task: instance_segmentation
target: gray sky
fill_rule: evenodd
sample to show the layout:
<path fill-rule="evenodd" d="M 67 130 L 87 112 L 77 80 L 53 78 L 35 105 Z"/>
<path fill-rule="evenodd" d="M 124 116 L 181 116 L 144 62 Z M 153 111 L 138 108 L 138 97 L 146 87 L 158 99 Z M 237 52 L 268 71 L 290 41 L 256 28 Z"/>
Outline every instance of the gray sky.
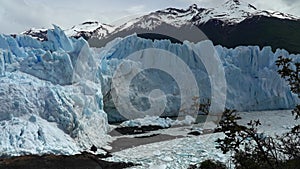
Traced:
<path fill-rule="evenodd" d="M 0 33 L 19 33 L 25 30 L 27 30 L 33 27 L 38 28 L 50 28 L 52 24 L 56 24 L 65 29 L 69 28 L 74 25 L 90 20 L 96 20 L 105 23 L 118 23 L 124 19 L 124 17 L 135 16 L 152 11 L 169 7 L 187 8 L 191 4 L 195 3 L 200 7 L 214 7 L 220 5 L 227 0 L 0 0 Z M 295 15 L 300 16 L 300 0 L 243 0 L 252 4 L 260 9 L 266 9 L 279 11 L 289 13 Z"/>

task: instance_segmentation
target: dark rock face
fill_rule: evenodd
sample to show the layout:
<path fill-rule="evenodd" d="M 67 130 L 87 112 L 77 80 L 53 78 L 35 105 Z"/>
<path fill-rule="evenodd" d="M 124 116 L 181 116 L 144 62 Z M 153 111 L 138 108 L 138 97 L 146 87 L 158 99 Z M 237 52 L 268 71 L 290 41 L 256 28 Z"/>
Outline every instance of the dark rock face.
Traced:
<path fill-rule="evenodd" d="M 41 30 L 37 31 L 29 30 L 27 31 L 22 34 L 27 35 L 28 35 L 33 37 L 40 41 L 46 41 L 48 40 L 47 35 L 47 30 Z"/>
<path fill-rule="evenodd" d="M 159 126 L 142 126 L 138 127 L 119 127 L 114 130 L 116 131 L 112 131 L 111 135 L 120 135 L 118 134 L 127 135 L 131 135 L 147 133 L 151 131 L 153 131 L 163 129 L 163 127 Z"/>
<path fill-rule="evenodd" d="M 91 146 L 90 151 L 96 152 L 97 151 L 97 147 L 94 145 L 92 145 L 92 148 Z"/>
<path fill-rule="evenodd" d="M 191 135 L 198 136 L 202 134 L 198 131 L 191 131 L 193 132 L 189 132 L 188 135 Z"/>

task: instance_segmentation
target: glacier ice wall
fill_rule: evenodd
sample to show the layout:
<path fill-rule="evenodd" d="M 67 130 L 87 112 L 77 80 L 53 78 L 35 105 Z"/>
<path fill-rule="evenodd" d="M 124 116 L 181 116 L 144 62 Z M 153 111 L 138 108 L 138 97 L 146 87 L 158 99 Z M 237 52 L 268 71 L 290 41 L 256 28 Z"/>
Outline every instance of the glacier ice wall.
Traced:
<path fill-rule="evenodd" d="M 124 120 L 117 110 L 112 99 L 111 93 L 113 89 L 111 85 L 111 80 L 118 66 L 128 56 L 137 51 L 150 48 L 160 49 L 171 52 L 183 60 L 189 67 L 197 80 L 201 102 L 208 102 L 211 97 L 211 86 L 205 66 L 190 47 L 188 41 L 181 44 L 173 44 L 167 40 L 153 41 L 139 38 L 135 35 L 114 40 L 101 49 L 91 49 L 85 39 L 78 39 L 68 38 L 60 28 L 54 26 L 54 29 L 47 32 L 48 40 L 43 42 L 38 41 L 28 36 L 19 35 L 15 37 L 7 35 L 0 35 L 0 135 L 0 155 L 17 155 L 30 153 L 39 154 L 47 153 L 66 154 L 71 154 L 84 150 L 89 149 L 91 145 L 103 146 L 109 138 L 106 134 L 108 127 L 107 115 L 111 122 Z M 289 109 L 293 107 L 297 101 L 284 80 L 280 78 L 276 71 L 275 60 L 280 56 L 299 58 L 299 55 L 290 55 L 284 50 L 277 50 L 274 54 L 269 46 L 261 49 L 255 46 L 241 47 L 230 49 L 215 45 L 215 50 L 219 55 L 226 73 L 227 89 L 226 107 L 243 111 L 262 110 Z M 143 111 L 149 109 L 150 103 L 147 97 L 155 88 L 163 91 L 166 96 L 165 110 L 162 115 L 167 116 L 173 116 L 179 113 L 181 97 L 180 88 L 172 76 L 165 72 L 158 70 L 151 69 L 143 71 L 133 78 L 130 88 L 130 102 L 139 110 Z M 127 73 L 139 67 L 139 63 L 130 63 L 124 69 Z M 165 65 L 171 66 L 174 64 L 165 60 Z M 177 67 L 172 67 L 173 71 L 182 71 Z M 149 62 L 164 62 L 150 59 Z M 199 42 L 196 46 L 201 44 L 210 42 Z"/>
<path fill-rule="evenodd" d="M 277 73 L 277 68 L 275 64 L 276 59 L 280 56 L 299 58 L 300 55 L 290 55 L 284 50 L 278 49 L 274 54 L 269 46 L 261 49 L 257 46 L 241 46 L 231 50 L 221 46 L 215 46 L 215 50 L 220 58 L 222 62 L 225 72 L 227 84 L 227 94 L 226 107 L 242 111 L 270 110 L 283 109 L 291 109 L 297 101 L 295 96 L 291 93 L 287 84 Z M 152 48 L 161 49 L 171 52 L 182 59 L 189 66 L 197 80 L 200 91 L 199 95 L 202 102 L 206 103 L 211 97 L 211 87 L 208 74 L 203 64 L 199 58 L 189 47 L 190 43 L 185 41 L 183 44 L 176 44 L 172 43 L 168 40 L 157 40 L 153 41 L 140 38 L 136 35 L 132 35 L 128 37 L 117 39 L 109 44 L 98 53 L 102 58 L 101 63 L 102 93 L 103 91 L 106 112 L 108 112 L 108 117 L 110 121 L 116 121 L 124 119 L 120 115 L 115 107 L 114 103 L 110 94 L 111 90 L 111 80 L 119 64 L 124 61 L 128 57 L 138 51 Z M 175 81 L 164 72 L 160 72 L 156 70 L 145 70 L 137 75 L 133 80 L 130 91 L 131 102 L 137 109 L 142 111 L 150 107 L 146 98 L 137 96 L 141 93 L 149 94 L 149 92 L 155 89 L 159 89 L 163 91 L 167 97 L 166 109 L 162 115 L 169 116 L 175 115 L 179 111 L 180 99 L 180 91 Z M 154 64 L 161 61 L 155 60 L 151 60 Z M 197 45 L 211 42 L 199 42 Z M 171 62 L 164 65 L 172 65 Z M 133 67 L 128 69 L 135 69 Z"/>
<path fill-rule="evenodd" d="M 103 103 L 101 89 L 101 84 L 94 78 L 92 72 L 96 68 L 92 60 L 93 54 L 85 40 L 79 39 L 68 38 L 59 27 L 54 26 L 54 30 L 47 31 L 48 41 L 40 42 L 28 36 L 19 35 L 15 38 L 7 35 L 0 35 L 0 131 L 0 155 L 17 155 L 30 153 L 37 154 L 49 153 L 62 154 L 73 154 L 88 149 L 93 145 L 99 147 L 105 145 L 109 138 L 106 133 L 108 129 L 107 117 L 103 109 Z M 88 58 L 91 62 L 85 62 Z M 87 71 L 89 76 L 84 75 Z"/>
<path fill-rule="evenodd" d="M 227 87 L 227 101 L 228 107 L 243 111 L 262 110 L 291 109 L 293 108 L 298 101 L 297 97 L 291 93 L 290 89 L 286 81 L 279 76 L 277 72 L 278 69 L 275 62 L 279 56 L 289 57 L 299 61 L 300 55 L 291 55 L 286 51 L 278 48 L 275 53 L 273 53 L 271 47 L 265 47 L 261 49 L 257 46 L 248 46 L 250 47 L 241 46 L 234 49 L 228 49 L 217 45 L 216 49 L 218 52 L 226 71 Z"/>

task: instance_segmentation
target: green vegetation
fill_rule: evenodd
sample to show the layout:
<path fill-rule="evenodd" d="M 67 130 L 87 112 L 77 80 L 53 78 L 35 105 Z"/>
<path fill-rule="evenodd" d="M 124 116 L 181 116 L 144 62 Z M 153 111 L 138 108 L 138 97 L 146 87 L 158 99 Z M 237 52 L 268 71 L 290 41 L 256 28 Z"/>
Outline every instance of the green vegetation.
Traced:
<path fill-rule="evenodd" d="M 212 20 L 204 24 L 198 26 L 208 37 L 209 39 L 213 41 L 215 45 L 221 45 L 229 48 L 233 48 L 237 46 L 246 45 L 244 46 L 253 45 L 258 45 L 261 49 L 265 46 L 272 46 L 273 51 L 279 48 L 284 49 L 291 53 L 297 54 L 300 53 L 300 22 L 291 20 L 285 20 L 277 18 L 261 16 L 255 16 L 255 17 L 247 19 L 240 23 L 233 25 L 227 25 L 220 21 Z"/>
<path fill-rule="evenodd" d="M 263 133 L 258 133 L 257 127 L 261 125 L 260 120 L 251 121 L 246 125 L 241 125 L 236 122 L 240 119 L 235 110 L 226 110 L 224 113 L 223 119 L 220 123 L 220 130 L 225 133 L 225 138 L 216 140 L 218 144 L 217 148 L 222 150 L 224 154 L 225 153 L 232 152 L 232 159 L 236 169 L 296 169 L 300 164 L 300 135 L 299 130 L 292 130 L 280 136 L 268 136 Z"/>

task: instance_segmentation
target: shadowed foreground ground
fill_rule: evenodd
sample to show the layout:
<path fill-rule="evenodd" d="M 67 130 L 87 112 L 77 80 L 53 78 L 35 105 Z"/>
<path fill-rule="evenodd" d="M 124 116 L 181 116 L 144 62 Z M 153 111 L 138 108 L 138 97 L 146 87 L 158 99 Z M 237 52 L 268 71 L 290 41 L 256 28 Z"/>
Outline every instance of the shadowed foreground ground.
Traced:
<path fill-rule="evenodd" d="M 110 162 L 102 160 L 103 156 L 90 154 L 88 153 L 84 153 L 79 155 L 68 156 L 60 155 L 61 156 L 52 155 L 36 156 L 32 155 L 28 156 L 16 157 L 5 159 L 0 159 L 0 169 L 120 169 L 133 166 L 135 165 L 132 163 L 114 162 Z"/>

